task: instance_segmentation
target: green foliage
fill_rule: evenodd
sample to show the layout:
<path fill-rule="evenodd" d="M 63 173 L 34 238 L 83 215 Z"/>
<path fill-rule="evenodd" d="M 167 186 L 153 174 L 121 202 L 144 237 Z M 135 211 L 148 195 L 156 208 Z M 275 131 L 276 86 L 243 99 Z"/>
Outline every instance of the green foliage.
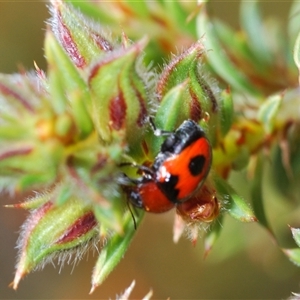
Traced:
<path fill-rule="evenodd" d="M 258 1 L 241 1 L 241 28 L 238 32 L 209 14 L 210 3 L 188 3 L 184 1 L 99 2 L 89 1 L 66 1 L 52 0 L 51 5 L 52 16 L 45 40 L 45 52 L 48 66 L 46 73 L 36 67 L 36 74 L 0 75 L 0 103 L 3 108 L 0 113 L 0 188 L 10 192 L 40 190 L 35 198 L 12 206 L 32 210 L 24 224 L 19 243 L 20 254 L 13 286 L 17 287 L 23 276 L 48 261 L 54 256 L 74 250 L 78 258 L 90 244 L 106 240 L 102 248 L 92 276 L 92 291 L 99 286 L 120 261 L 127 249 L 144 215 L 140 208 L 133 215 L 125 209 L 131 207 L 126 190 L 128 182 L 126 175 L 136 177 L 136 168 L 128 167 L 130 163 L 148 166 L 152 164 L 165 138 L 154 136 L 148 118 L 153 119 L 157 128 L 173 132 L 185 119 L 192 119 L 203 128 L 211 144 L 213 155 L 211 171 L 202 187 L 188 201 L 198 200 L 198 219 L 194 220 L 192 214 L 181 215 L 177 208 L 174 229 L 174 240 L 178 240 L 184 230 L 189 231 L 191 239 L 195 243 L 200 228 L 211 228 L 203 233 L 206 256 L 219 238 L 226 223 L 224 216 L 228 215 L 241 222 L 257 222 L 269 232 L 280 248 L 296 265 L 300 265 L 300 252 L 298 248 L 285 248 L 274 232 L 268 214 L 272 207 L 265 207 L 264 179 L 266 166 L 270 160 L 273 188 L 289 198 L 296 198 L 293 204 L 297 209 L 299 200 L 300 155 L 298 71 L 300 67 L 299 16 L 292 17 L 288 26 L 289 36 L 284 36 L 278 21 L 266 22 L 261 14 Z M 239 195 L 233 182 L 228 183 L 232 170 L 241 173 L 248 170 L 250 193 L 249 200 Z M 292 236 L 299 247 L 299 229 L 291 227 Z M 291 16 L 300 8 L 296 1 L 291 9 Z M 169 57 L 180 46 L 185 48 L 180 54 Z M 103 23 L 109 25 L 111 33 L 104 29 Z M 153 62 L 151 70 L 149 61 Z"/>

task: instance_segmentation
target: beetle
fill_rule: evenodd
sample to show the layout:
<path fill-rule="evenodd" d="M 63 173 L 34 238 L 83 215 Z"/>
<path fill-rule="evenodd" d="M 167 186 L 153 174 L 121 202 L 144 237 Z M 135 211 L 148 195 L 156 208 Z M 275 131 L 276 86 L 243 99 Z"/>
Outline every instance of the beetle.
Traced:
<path fill-rule="evenodd" d="M 163 131 L 156 128 L 152 120 L 150 122 L 154 130 L 155 136 L 167 136 L 162 144 L 160 150 L 151 166 L 144 166 L 132 165 L 142 171 L 142 176 L 137 179 L 130 179 L 132 185 L 125 187 L 129 202 L 134 206 L 153 213 L 160 213 L 168 211 L 178 204 L 183 203 L 197 193 L 197 192 L 203 184 L 209 172 L 212 161 L 212 148 L 208 140 L 202 127 L 192 120 L 188 119 L 183 122 L 174 132 Z"/>

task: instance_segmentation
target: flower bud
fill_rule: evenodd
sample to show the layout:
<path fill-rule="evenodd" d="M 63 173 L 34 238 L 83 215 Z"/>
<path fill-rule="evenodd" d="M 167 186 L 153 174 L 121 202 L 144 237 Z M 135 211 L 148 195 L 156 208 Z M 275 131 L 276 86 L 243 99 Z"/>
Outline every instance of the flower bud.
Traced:
<path fill-rule="evenodd" d="M 196 43 L 180 55 L 175 57 L 169 64 L 165 66 L 156 87 L 156 92 L 160 103 L 158 109 L 155 120 L 158 127 L 167 130 L 172 130 L 182 122 L 187 119 L 192 119 L 198 123 L 203 115 L 202 104 L 197 97 L 201 95 L 194 90 L 197 88 L 202 92 L 202 90 L 197 78 L 198 74 L 198 69 L 199 59 L 204 55 L 204 49 L 201 43 Z M 175 98 L 171 96 L 174 88 L 177 92 Z M 172 127 L 168 129 L 165 124 Z"/>
<path fill-rule="evenodd" d="M 200 40 L 180 55 L 175 57 L 169 64 L 165 66 L 156 86 L 156 92 L 158 96 L 159 105 L 157 111 L 155 119 L 155 123 L 158 128 L 171 131 L 178 127 L 185 119 L 191 119 L 200 124 L 205 130 L 212 145 L 216 144 L 220 121 L 220 107 L 222 107 L 222 99 L 219 94 L 219 90 L 214 82 L 208 77 L 203 65 L 201 65 L 201 60 L 205 54 L 205 50 Z M 161 140 L 151 141 L 152 147 L 149 152 L 156 153 L 159 151 L 159 146 Z M 226 130 L 231 124 L 231 119 L 228 112 L 228 118 L 226 118 Z"/>
<path fill-rule="evenodd" d="M 98 56 L 113 49 L 112 43 L 108 39 L 104 32 L 101 30 L 99 25 L 93 22 L 77 11 L 70 5 L 58 0 L 52 0 L 52 10 L 51 8 L 52 17 L 50 21 L 54 34 L 73 62 L 78 68 L 83 68 L 87 66 Z"/>
<path fill-rule="evenodd" d="M 83 138 L 89 135 L 94 128 L 90 114 L 92 107 L 90 94 L 86 83 L 83 78 L 70 59 L 66 54 L 58 43 L 53 35 L 50 31 L 47 31 L 45 42 L 45 50 L 49 65 L 48 70 L 49 92 L 52 94 L 51 105 L 56 114 L 62 114 L 71 113 L 72 121 L 76 126 L 79 137 Z"/>
<path fill-rule="evenodd" d="M 93 115 L 96 128 L 102 140 L 106 142 L 110 142 L 112 138 L 113 134 L 124 135 L 124 130 L 130 152 L 136 159 L 140 156 L 143 156 L 143 150 L 141 144 L 141 139 L 143 136 L 144 127 L 150 106 L 147 94 L 147 86 L 139 71 L 140 57 L 141 52 L 147 43 L 145 39 L 134 44 L 127 48 L 112 52 L 94 64 L 90 71 L 88 82 L 92 93 Z"/>
<path fill-rule="evenodd" d="M 86 249 L 85 245 L 97 236 L 98 232 L 98 224 L 92 212 L 91 207 L 83 204 L 84 203 L 74 197 L 68 200 L 65 204 L 58 206 L 55 205 L 51 198 L 52 194 L 45 194 L 38 197 L 48 199 L 42 206 L 32 211 L 30 216 L 24 224 L 22 228 L 21 238 L 18 244 L 19 252 L 19 259 L 17 264 L 15 277 L 12 285 L 15 290 L 20 281 L 25 275 L 53 258 L 53 255 L 63 251 L 71 250 L 82 246 L 82 253 Z M 77 258 L 78 260 L 82 254 L 78 249 Z"/>

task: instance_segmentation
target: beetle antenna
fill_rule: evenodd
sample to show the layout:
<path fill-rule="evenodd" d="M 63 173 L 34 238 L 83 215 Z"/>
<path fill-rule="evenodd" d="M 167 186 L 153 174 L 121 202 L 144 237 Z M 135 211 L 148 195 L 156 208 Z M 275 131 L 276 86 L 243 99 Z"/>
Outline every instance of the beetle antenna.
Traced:
<path fill-rule="evenodd" d="M 173 134 L 173 132 L 164 130 L 157 128 L 155 124 L 153 119 L 150 116 L 149 118 L 149 122 L 153 131 L 154 135 L 157 136 L 167 136 Z"/>
<path fill-rule="evenodd" d="M 137 231 L 137 225 L 136 220 L 131 207 L 130 206 L 129 201 L 127 201 L 127 205 L 131 215 L 133 222 L 135 231 L 136 229 Z"/>

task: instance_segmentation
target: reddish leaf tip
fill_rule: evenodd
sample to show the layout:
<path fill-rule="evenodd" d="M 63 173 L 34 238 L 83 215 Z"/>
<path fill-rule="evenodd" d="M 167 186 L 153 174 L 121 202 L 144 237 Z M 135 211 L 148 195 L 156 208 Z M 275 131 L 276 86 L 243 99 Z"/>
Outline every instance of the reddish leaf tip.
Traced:
<path fill-rule="evenodd" d="M 208 255 L 212 249 L 212 247 L 210 246 L 206 246 L 205 249 L 203 257 L 203 259 L 206 259 Z"/>
<path fill-rule="evenodd" d="M 93 292 L 94 294 L 95 289 L 99 286 L 93 283 L 89 293 L 90 296 Z"/>
<path fill-rule="evenodd" d="M 249 220 L 251 222 L 258 222 L 258 221 L 257 217 L 253 216 L 254 217 L 250 217 Z"/>
<path fill-rule="evenodd" d="M 9 204 L 3 205 L 3 207 L 8 208 L 22 208 L 22 203 L 18 203 L 16 204 Z"/>
<path fill-rule="evenodd" d="M 17 290 L 19 283 L 21 280 L 26 274 L 27 273 L 22 271 L 24 270 L 20 269 L 17 269 L 17 271 L 14 278 L 13 282 L 10 283 L 9 286 L 10 287 L 15 290 Z"/>

